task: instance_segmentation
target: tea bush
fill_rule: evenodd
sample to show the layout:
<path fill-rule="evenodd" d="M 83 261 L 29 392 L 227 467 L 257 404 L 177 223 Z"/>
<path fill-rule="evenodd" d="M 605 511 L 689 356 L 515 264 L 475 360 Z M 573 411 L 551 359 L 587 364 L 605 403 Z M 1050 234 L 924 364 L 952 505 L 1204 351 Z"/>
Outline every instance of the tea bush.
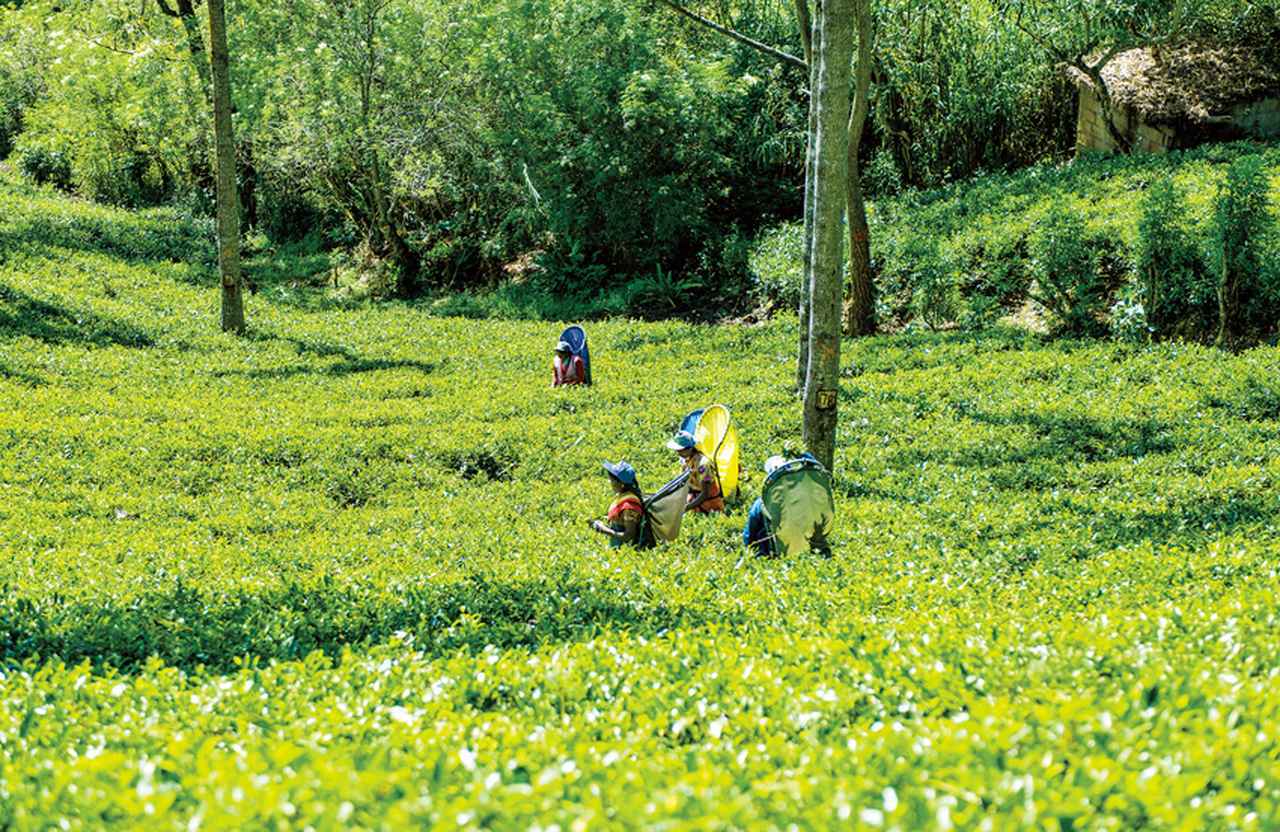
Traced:
<path fill-rule="evenodd" d="M 611 550 L 585 526 L 609 501 L 599 461 L 628 457 L 651 489 L 675 470 L 662 442 L 689 408 L 719 400 L 734 409 L 755 493 L 767 455 L 801 446 L 792 384 L 795 318 L 753 328 L 612 320 L 592 325 L 595 388 L 550 389 L 551 324 L 433 317 L 427 304 L 336 303 L 287 279 L 287 263 L 249 301 L 250 337 L 219 334 L 206 238 L 174 212 L 127 214 L 0 182 L 0 586 L 0 827 L 89 829 L 705 827 L 718 828 L 1275 828 L 1280 822 L 1280 642 L 1276 642 L 1280 491 L 1280 356 L 1271 347 L 1230 355 L 1193 344 L 1118 345 L 1013 332 L 911 333 L 849 343 L 844 355 L 834 555 L 767 562 L 743 556 L 738 535 L 746 510 L 688 519 L 679 542 L 649 551 Z"/>
<path fill-rule="evenodd" d="M 1051 326 L 1059 332 L 1080 335 L 1096 335 L 1101 329 L 1101 318 L 1107 288 L 1101 271 L 1106 245 L 1105 240 L 1089 236 L 1083 219 L 1079 214 L 1069 211 L 1050 211 L 1046 218 L 1034 229 L 1029 243 L 1030 267 L 1034 280 L 1034 299 L 1049 314 Z"/>
<path fill-rule="evenodd" d="M 905 277 L 905 283 L 911 287 L 912 299 L 911 308 L 913 319 L 921 321 L 931 329 L 937 329 L 957 319 L 960 307 L 959 291 L 956 283 L 953 264 L 943 257 L 937 239 L 912 241 L 911 246 L 915 248 L 902 262 L 910 271 Z"/>
<path fill-rule="evenodd" d="M 1229 166 L 1225 179 L 1220 183 L 1212 228 L 1211 246 L 1213 266 L 1218 278 L 1217 291 L 1219 304 L 1218 343 L 1237 344 L 1253 333 L 1274 331 L 1280 316 L 1280 286 L 1272 276 L 1275 272 L 1274 253 L 1280 242 L 1276 237 L 1276 222 L 1270 211 L 1268 171 L 1262 156 L 1250 155 L 1238 159 Z"/>
<path fill-rule="evenodd" d="M 777 226 L 765 232 L 756 240 L 751 249 L 748 262 L 750 271 L 756 282 L 755 289 L 761 297 L 778 309 L 798 309 L 800 300 L 803 257 L 803 223 L 788 223 Z"/>
<path fill-rule="evenodd" d="M 1134 249 L 1135 282 L 1140 288 L 1146 328 L 1155 336 L 1183 335 L 1190 337 L 1205 337 L 1216 321 L 1216 286 L 1189 227 L 1185 194 L 1173 181 L 1164 178 L 1153 183 L 1144 198 Z"/>

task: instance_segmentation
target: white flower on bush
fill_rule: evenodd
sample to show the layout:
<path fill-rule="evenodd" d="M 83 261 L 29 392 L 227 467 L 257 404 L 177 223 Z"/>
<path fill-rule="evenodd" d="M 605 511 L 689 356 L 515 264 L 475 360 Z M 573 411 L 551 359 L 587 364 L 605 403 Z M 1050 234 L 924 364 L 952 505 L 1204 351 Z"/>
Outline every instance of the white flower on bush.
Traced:
<path fill-rule="evenodd" d="M 1145 342 L 1152 330 L 1148 323 L 1146 310 L 1143 304 L 1135 298 L 1122 295 L 1110 308 L 1110 325 L 1113 336 L 1118 339 L 1135 343 Z"/>

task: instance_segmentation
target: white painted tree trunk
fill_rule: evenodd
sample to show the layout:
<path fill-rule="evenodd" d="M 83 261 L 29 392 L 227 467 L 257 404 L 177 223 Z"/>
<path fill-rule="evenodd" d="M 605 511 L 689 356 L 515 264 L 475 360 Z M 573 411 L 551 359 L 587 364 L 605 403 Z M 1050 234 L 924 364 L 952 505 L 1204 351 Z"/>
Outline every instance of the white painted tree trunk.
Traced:
<path fill-rule="evenodd" d="M 851 102 L 851 75 L 857 6 L 858 0 L 823 0 L 818 9 L 814 53 L 817 70 L 815 134 L 810 138 L 814 149 L 813 186 L 813 240 L 808 254 L 810 278 L 809 354 L 804 395 L 804 440 L 811 453 L 829 469 L 833 470 L 836 439 L 841 327 L 845 190 Z"/>
<path fill-rule="evenodd" d="M 808 373 L 809 339 L 809 325 L 811 306 L 811 268 L 810 254 L 813 239 L 814 203 L 814 184 L 817 88 L 818 84 L 816 55 L 821 39 L 821 33 L 816 27 L 817 19 L 812 19 L 807 54 L 809 65 L 809 88 L 810 94 L 807 133 L 803 211 L 804 215 L 803 260 L 800 290 L 799 311 L 799 343 L 796 388 L 803 394 Z M 801 17 L 801 26 L 809 18 L 807 14 Z"/>
<path fill-rule="evenodd" d="M 221 289 L 221 326 L 223 331 L 242 333 L 245 327 L 239 244 L 239 208 L 229 73 L 229 57 L 223 0 L 208 0 L 216 162 L 216 199 L 218 254 Z"/>

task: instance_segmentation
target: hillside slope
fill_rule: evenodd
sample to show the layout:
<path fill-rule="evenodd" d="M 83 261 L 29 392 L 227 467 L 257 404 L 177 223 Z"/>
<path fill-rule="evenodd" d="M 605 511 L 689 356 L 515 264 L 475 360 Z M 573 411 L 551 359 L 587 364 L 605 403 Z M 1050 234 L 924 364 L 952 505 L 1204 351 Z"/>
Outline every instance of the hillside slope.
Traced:
<path fill-rule="evenodd" d="M 1168 179 L 1184 197 L 1187 225 L 1195 250 L 1207 262 L 1212 259 L 1213 241 L 1211 228 L 1216 198 L 1231 163 L 1247 155 L 1260 155 L 1270 180 L 1269 212 L 1280 223 L 1280 145 L 1241 142 L 1155 156 L 1091 157 L 975 177 L 938 190 L 914 191 L 877 201 L 870 209 L 872 256 L 882 323 L 894 328 L 912 322 L 918 327 L 948 325 L 982 329 L 1022 305 L 1035 272 L 1034 237 L 1050 217 L 1079 216 L 1082 226 L 1082 243 L 1096 258 L 1110 293 L 1098 310 L 1105 313 L 1108 304 L 1134 277 L 1134 256 L 1145 198 L 1153 184 Z M 751 258 L 752 269 L 767 291 L 791 308 L 797 301 L 803 249 L 802 225 L 793 223 L 775 228 L 758 239 Z M 1274 255 L 1266 261 L 1280 261 L 1280 238 L 1263 242 Z M 1266 280 L 1280 281 L 1280 269 L 1273 268 Z"/>
<path fill-rule="evenodd" d="M 835 554 L 759 562 L 740 552 L 741 504 L 724 517 L 689 517 L 682 540 L 650 552 L 610 551 L 586 526 L 609 502 L 599 461 L 628 457 L 652 487 L 675 468 L 662 442 L 687 410 L 717 400 L 734 409 L 751 469 L 800 438 L 791 389 L 794 319 L 755 328 L 609 322 L 592 327 L 596 388 L 549 390 L 554 325 L 431 318 L 406 305 L 333 307 L 275 285 L 249 301 L 249 338 L 215 333 L 216 291 L 198 233 L 168 213 L 129 215 L 7 185 L 0 192 L 0 585 L 0 827 L 129 828 L 478 827 L 824 827 L 851 821 L 896 828 L 1275 827 L 1280 821 L 1277 609 L 1280 490 L 1280 354 L 1268 348 L 1232 357 L 1191 345 L 1138 349 L 1009 333 L 890 336 L 849 345 L 842 389 Z"/>

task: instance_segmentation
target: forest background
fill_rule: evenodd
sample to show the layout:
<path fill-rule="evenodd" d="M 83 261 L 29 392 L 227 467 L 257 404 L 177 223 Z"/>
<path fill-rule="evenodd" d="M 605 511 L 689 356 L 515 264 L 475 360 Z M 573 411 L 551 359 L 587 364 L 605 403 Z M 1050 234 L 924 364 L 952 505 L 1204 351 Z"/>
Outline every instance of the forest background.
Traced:
<path fill-rule="evenodd" d="M 625 0 L 464 0 L 450 4 L 394 0 L 245 2 L 228 8 L 240 197 L 249 253 L 286 247 L 302 256 L 294 278 L 352 285 L 367 293 L 406 296 L 502 287 L 543 318 L 599 314 L 723 316 L 791 304 L 790 289 L 750 263 L 768 229 L 797 219 L 802 211 L 808 84 L 807 71 L 699 25 L 660 3 Z M 30 178 L 122 207 L 174 204 L 212 230 L 211 134 L 200 10 L 188 0 L 30 0 L 10 5 L 0 20 L 0 154 Z M 861 145 L 863 188 L 873 200 L 935 189 L 982 174 L 1065 160 L 1074 152 L 1075 89 L 1016 14 L 990 0 L 884 0 L 874 5 L 875 47 L 868 132 Z M 1178 34 L 1183 39 L 1263 48 L 1274 61 L 1280 23 L 1276 0 L 1212 0 Z M 695 12 L 792 54 L 804 55 L 793 3 L 784 0 L 699 3 Z M 873 239 L 873 271 L 882 283 L 895 263 L 927 261 L 931 251 L 890 239 L 891 253 Z M 1057 0 L 1061 24 L 1049 37 L 1068 38 L 1093 3 Z M 1158 3 L 1128 2 L 1133 16 Z M 896 317 L 886 295 L 880 317 Z"/>

